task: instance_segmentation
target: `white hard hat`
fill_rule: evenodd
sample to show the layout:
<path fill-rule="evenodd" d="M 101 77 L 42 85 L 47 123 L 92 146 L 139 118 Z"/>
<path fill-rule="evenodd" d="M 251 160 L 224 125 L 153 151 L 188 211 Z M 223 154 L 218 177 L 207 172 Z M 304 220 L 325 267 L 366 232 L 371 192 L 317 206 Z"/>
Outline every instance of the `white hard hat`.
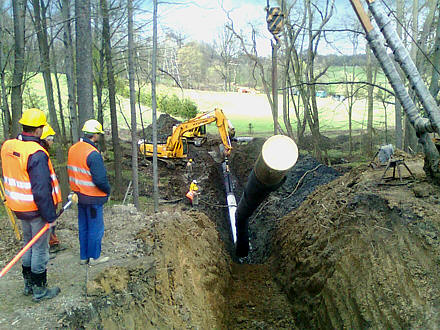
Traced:
<path fill-rule="evenodd" d="M 193 180 L 192 182 L 196 184 L 197 184 L 197 180 Z"/>

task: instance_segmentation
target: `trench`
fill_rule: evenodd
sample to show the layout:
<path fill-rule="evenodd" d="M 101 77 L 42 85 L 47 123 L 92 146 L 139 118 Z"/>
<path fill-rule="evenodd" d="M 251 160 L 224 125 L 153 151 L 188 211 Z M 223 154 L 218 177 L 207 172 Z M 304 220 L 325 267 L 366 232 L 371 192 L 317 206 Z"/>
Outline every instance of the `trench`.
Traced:
<path fill-rule="evenodd" d="M 73 310 L 65 320 L 65 324 L 71 327 L 100 328 L 138 328 L 144 326 L 155 328 L 167 327 L 180 328 L 217 328 L 240 329 L 295 328 L 295 311 L 287 293 L 277 281 L 275 261 L 269 261 L 279 219 L 293 210 L 318 186 L 338 177 L 336 171 L 323 167 L 305 178 L 300 187 L 296 186 L 305 172 L 319 165 L 313 158 L 301 158 L 296 166 L 289 172 L 285 185 L 269 196 L 255 212 L 250 221 L 250 241 L 252 246 L 249 257 L 244 260 L 238 260 L 235 255 L 226 205 L 221 166 L 207 153 L 218 145 L 216 140 L 201 148 L 193 149 L 189 157 L 195 159 L 194 174 L 203 189 L 198 210 L 192 210 L 186 203 L 173 208 L 179 212 L 166 214 L 158 219 L 152 219 L 153 227 L 147 228 L 139 234 L 146 255 L 133 264 L 105 271 L 94 284 L 105 289 L 99 289 L 87 306 Z M 235 146 L 235 153 L 229 158 L 236 199 L 238 203 L 249 174 L 261 148 L 263 140 L 258 140 L 253 143 Z M 185 186 L 191 179 L 180 174 L 185 170 L 183 166 L 168 170 L 164 164 L 160 164 L 162 175 L 171 177 L 166 193 L 170 199 L 185 193 Z M 124 284 L 123 289 L 114 284 L 122 279 Z M 296 187 L 297 193 L 290 195 Z M 155 260 L 153 267 L 150 258 Z"/>

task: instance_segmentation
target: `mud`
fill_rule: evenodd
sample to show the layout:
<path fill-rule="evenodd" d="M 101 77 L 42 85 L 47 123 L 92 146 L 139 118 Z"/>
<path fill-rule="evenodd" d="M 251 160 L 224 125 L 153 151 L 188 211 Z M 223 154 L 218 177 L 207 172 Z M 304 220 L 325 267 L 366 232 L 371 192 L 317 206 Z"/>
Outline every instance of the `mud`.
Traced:
<path fill-rule="evenodd" d="M 61 286 L 61 295 L 41 304 L 35 304 L 21 293 L 22 287 L 21 269 L 16 266 L 0 282 L 0 328 L 35 328 L 138 329 L 151 328 L 250 329 L 337 328 L 436 328 L 439 323 L 439 289 L 440 221 L 436 219 L 440 209 L 439 188 L 425 181 L 422 158 L 407 159 L 408 165 L 416 175 L 416 180 L 404 179 L 402 183 L 390 181 L 387 186 L 378 184 L 384 168 L 371 169 L 365 166 L 354 169 L 342 176 L 332 168 L 319 164 L 313 158 L 301 155 L 296 166 L 287 175 L 286 182 L 257 209 L 250 222 L 252 248 L 249 259 L 240 264 L 234 256 L 218 157 L 219 137 L 209 136 L 207 143 L 200 147 L 190 146 L 189 157 L 194 159 L 193 173 L 186 173 L 184 162 L 177 162 L 174 169 L 159 161 L 160 191 L 160 213 L 154 213 L 148 206 L 143 212 L 126 205 L 105 205 L 106 232 L 103 242 L 103 253 L 112 257 L 110 262 L 96 267 L 79 267 L 76 215 L 75 210 L 67 211 L 57 229 L 61 242 L 67 246 L 49 264 L 49 284 Z M 247 144 L 235 145 L 230 160 L 238 200 L 264 140 L 258 139 Z M 4 266 L 20 247 L 3 216 L 0 245 L 0 263 Z M 200 205 L 195 209 L 183 198 L 192 179 L 198 179 L 200 188 Z M 151 197 L 151 181 L 144 181 L 141 194 Z M 151 163 L 146 160 L 141 165 L 144 176 L 151 176 Z"/>
<path fill-rule="evenodd" d="M 293 213 L 281 219 L 271 261 L 276 266 L 276 276 L 293 305 L 295 319 L 299 327 L 330 328 L 436 328 L 439 323 L 439 311 L 438 298 L 440 283 L 438 279 L 439 265 L 439 234 L 440 224 L 437 215 L 439 211 L 439 188 L 425 182 L 420 159 L 407 162 L 412 171 L 416 172 L 417 179 L 414 183 L 405 182 L 401 185 L 377 185 L 384 168 L 374 171 L 365 167 L 354 171 L 317 190 Z M 420 191 L 424 191 L 425 197 L 421 198 Z"/>

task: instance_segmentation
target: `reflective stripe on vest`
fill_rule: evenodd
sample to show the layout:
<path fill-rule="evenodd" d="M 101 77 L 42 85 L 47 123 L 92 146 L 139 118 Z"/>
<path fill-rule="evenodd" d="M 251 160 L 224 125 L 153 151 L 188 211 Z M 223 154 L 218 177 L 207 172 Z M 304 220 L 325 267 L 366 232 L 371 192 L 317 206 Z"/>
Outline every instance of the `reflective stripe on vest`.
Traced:
<path fill-rule="evenodd" d="M 80 141 L 74 144 L 69 150 L 67 168 L 71 190 L 89 196 L 104 197 L 108 195 L 98 188 L 93 182 L 89 166 L 87 164 L 87 157 L 94 151 L 99 153 L 98 149 L 93 146 L 90 143 L 84 142 L 81 138 Z"/>
<path fill-rule="evenodd" d="M 29 157 L 38 151 L 43 151 L 49 157 L 49 154 L 40 144 L 34 141 L 24 141 L 16 139 L 12 139 L 6 141 L 3 145 L 1 151 L 2 165 L 4 180 L 5 196 L 8 207 L 14 211 L 23 212 L 37 211 L 38 209 L 33 197 L 29 175 L 27 171 L 27 166 Z M 58 181 L 51 162 L 48 157 L 48 164 L 52 187 L 52 198 L 55 206 L 62 201 L 61 194 Z"/>

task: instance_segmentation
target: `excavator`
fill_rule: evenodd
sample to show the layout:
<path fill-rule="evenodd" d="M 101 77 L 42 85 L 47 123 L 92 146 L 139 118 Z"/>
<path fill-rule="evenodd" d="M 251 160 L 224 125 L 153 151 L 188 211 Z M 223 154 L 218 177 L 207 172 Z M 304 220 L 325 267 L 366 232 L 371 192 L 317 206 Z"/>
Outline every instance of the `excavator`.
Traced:
<path fill-rule="evenodd" d="M 186 158 L 188 148 L 187 144 L 189 139 L 192 139 L 196 145 L 200 145 L 206 138 L 206 128 L 202 129 L 206 125 L 215 121 L 223 143 L 225 156 L 229 155 L 232 149 L 230 138 L 231 134 L 234 137 L 235 131 L 221 109 L 217 108 L 212 111 L 204 113 L 198 116 L 180 124 L 174 127 L 172 135 L 167 138 L 167 144 L 157 144 L 157 154 L 159 158 L 169 158 L 173 159 Z M 153 144 L 147 143 L 141 140 L 139 143 L 139 148 L 141 153 L 147 156 L 153 156 Z"/>
<path fill-rule="evenodd" d="M 201 145 L 205 142 L 207 138 L 206 131 L 206 125 L 214 121 L 218 122 L 219 121 L 227 121 L 229 138 L 234 138 L 235 134 L 235 129 L 230 121 L 225 117 L 223 113 L 219 108 L 215 110 L 207 113 L 203 113 L 191 119 L 185 123 L 192 124 L 196 124 L 193 128 L 185 132 L 181 135 L 186 138 L 188 143 L 193 143 L 197 146 Z M 197 125 L 200 121 L 206 118 L 212 119 L 207 123 L 202 125 Z M 216 110 L 219 110 L 217 113 Z"/>

